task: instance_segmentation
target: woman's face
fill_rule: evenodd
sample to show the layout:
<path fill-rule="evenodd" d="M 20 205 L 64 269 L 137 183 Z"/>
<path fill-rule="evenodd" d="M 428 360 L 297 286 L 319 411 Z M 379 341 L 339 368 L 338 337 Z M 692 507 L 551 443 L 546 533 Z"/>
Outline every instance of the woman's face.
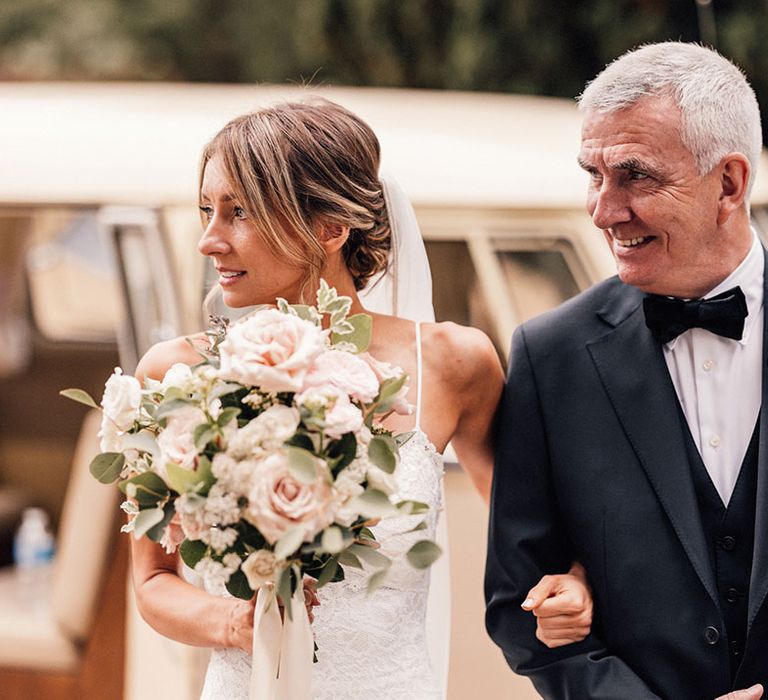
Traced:
<path fill-rule="evenodd" d="M 271 253 L 242 203 L 237 200 L 218 156 L 214 156 L 206 163 L 201 190 L 200 205 L 205 223 L 205 229 L 197 247 L 201 253 L 212 258 L 219 276 L 218 281 L 223 291 L 224 303 L 233 308 L 267 303 L 274 304 L 277 297 L 284 297 L 290 302 L 298 301 L 302 282 L 305 276 L 304 270 L 291 265 Z"/>

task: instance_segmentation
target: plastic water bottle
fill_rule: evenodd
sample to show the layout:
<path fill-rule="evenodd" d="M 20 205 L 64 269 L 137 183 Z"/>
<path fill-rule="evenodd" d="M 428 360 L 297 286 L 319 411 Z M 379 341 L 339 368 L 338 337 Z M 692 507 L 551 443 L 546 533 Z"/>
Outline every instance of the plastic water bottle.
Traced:
<path fill-rule="evenodd" d="M 14 560 L 16 565 L 19 595 L 24 604 L 39 606 L 45 606 L 47 599 L 47 591 L 54 551 L 54 539 L 49 527 L 49 519 L 47 513 L 40 508 L 26 508 L 22 514 L 22 521 L 15 535 L 13 547 Z"/>

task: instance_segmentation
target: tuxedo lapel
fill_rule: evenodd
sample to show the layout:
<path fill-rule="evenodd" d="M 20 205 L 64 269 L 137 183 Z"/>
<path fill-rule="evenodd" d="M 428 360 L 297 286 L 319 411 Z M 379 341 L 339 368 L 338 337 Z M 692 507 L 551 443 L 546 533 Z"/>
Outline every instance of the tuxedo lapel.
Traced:
<path fill-rule="evenodd" d="M 763 322 L 764 320 L 762 359 L 762 396 L 759 431 L 758 467 L 756 503 L 755 532 L 748 612 L 748 633 L 756 616 L 768 593 L 768 379 L 766 369 L 768 365 L 768 319 L 766 313 L 768 298 L 768 253 L 764 250 L 766 261 L 764 280 Z"/>
<path fill-rule="evenodd" d="M 632 290 L 633 310 L 623 318 L 608 318 L 605 312 L 600 314 L 611 323 L 618 323 L 613 330 L 587 345 L 601 381 L 626 435 L 700 580 L 717 605 L 717 594 L 710 560 L 701 523 L 698 504 L 689 469 L 678 400 L 663 357 L 663 351 L 645 326 L 643 310 L 637 299 L 636 292 Z"/>

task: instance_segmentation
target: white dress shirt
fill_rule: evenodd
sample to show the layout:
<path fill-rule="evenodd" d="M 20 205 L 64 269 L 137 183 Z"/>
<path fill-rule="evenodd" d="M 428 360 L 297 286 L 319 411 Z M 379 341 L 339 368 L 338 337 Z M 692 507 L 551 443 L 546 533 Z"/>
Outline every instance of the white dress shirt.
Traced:
<path fill-rule="evenodd" d="M 729 502 L 760 411 L 762 394 L 763 304 L 764 253 L 756 235 L 753 230 L 753 243 L 745 259 L 726 279 L 703 297 L 709 298 L 739 285 L 745 295 L 748 311 L 742 339 L 738 341 L 722 337 L 700 328 L 690 329 L 664 345 L 663 350 L 668 369 L 692 436 L 708 472 L 724 504 Z"/>

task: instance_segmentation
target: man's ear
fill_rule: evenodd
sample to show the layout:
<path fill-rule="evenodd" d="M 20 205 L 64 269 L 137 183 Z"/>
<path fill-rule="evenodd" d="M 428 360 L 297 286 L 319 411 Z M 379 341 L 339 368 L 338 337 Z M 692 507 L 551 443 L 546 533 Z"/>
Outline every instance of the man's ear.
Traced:
<path fill-rule="evenodd" d="M 320 222 L 318 226 L 318 241 L 325 250 L 326 254 L 329 255 L 338 251 L 345 245 L 350 233 L 350 228 L 341 224 Z"/>
<path fill-rule="evenodd" d="M 735 152 L 725 155 L 719 165 L 721 190 L 718 205 L 718 224 L 723 224 L 736 211 L 744 206 L 751 169 L 748 159 L 741 153 Z"/>

